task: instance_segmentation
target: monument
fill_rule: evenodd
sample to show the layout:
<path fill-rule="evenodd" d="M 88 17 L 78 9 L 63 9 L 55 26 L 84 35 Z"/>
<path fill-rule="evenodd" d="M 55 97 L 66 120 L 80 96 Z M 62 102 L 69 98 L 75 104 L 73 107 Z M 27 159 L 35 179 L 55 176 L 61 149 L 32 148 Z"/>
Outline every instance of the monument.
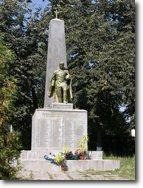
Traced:
<path fill-rule="evenodd" d="M 38 109 L 37 108 L 32 118 L 32 138 L 31 151 L 23 151 L 22 156 L 36 155 L 36 151 L 42 153 L 41 157 L 43 157 L 43 153 L 63 151 L 63 147 L 67 146 L 73 150 L 77 149 L 78 140 L 85 135 L 87 135 L 87 111 L 85 110 L 73 109 L 73 104 L 69 103 L 72 99 L 72 95 L 71 76 L 67 68 L 66 53 L 65 36 L 64 21 L 57 18 L 50 20 L 49 28 L 48 51 L 46 76 L 45 93 L 44 108 Z"/>
<path fill-rule="evenodd" d="M 48 162 L 44 159 L 44 155 L 50 153 L 50 152 L 55 154 L 62 151 L 66 145 L 71 151 L 75 151 L 78 146 L 78 142 L 83 136 L 87 135 L 87 111 L 83 109 L 73 109 L 72 98 L 72 78 L 67 68 L 66 51 L 65 38 L 64 21 L 57 18 L 57 15 L 56 18 L 50 21 L 49 29 L 48 50 L 47 63 L 46 78 L 45 91 L 44 108 L 38 109 L 37 108 L 32 118 L 32 142 L 30 151 L 22 151 L 21 154 L 20 161 L 25 171 L 34 173 L 34 179 L 40 179 L 39 175 L 42 169 L 45 174 L 49 171 L 56 170 L 51 166 L 49 166 Z M 67 161 L 68 169 L 73 171 L 76 170 L 84 170 L 92 168 L 95 168 L 99 170 L 110 170 L 114 169 L 119 168 L 120 164 L 119 161 L 111 161 L 102 159 L 102 151 L 99 152 L 93 151 L 91 155 L 91 160 L 71 160 Z"/>

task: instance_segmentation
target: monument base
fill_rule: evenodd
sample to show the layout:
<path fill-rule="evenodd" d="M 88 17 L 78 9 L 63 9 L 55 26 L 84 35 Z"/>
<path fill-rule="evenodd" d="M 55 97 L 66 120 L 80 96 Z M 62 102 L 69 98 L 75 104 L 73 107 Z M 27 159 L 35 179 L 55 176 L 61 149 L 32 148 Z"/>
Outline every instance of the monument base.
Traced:
<path fill-rule="evenodd" d="M 51 109 L 44 108 L 42 109 L 37 109 L 34 114 L 32 118 L 32 147 L 30 151 L 22 151 L 20 157 L 19 162 L 22 168 L 18 173 L 18 177 L 23 177 L 22 179 L 44 180 L 48 180 L 51 174 L 56 173 L 61 174 L 61 168 L 54 164 L 52 164 L 48 161 L 44 159 L 44 155 L 48 155 L 49 153 L 56 154 L 59 152 L 62 152 L 64 147 L 68 147 L 73 153 L 78 147 L 78 143 L 81 138 L 87 134 L 87 111 L 77 109 L 73 109 L 73 104 L 53 103 Z M 68 168 L 68 172 L 75 171 L 82 171 L 90 169 L 94 169 L 98 171 L 103 171 L 112 170 L 116 169 L 120 167 L 120 161 L 112 160 L 102 160 L 103 152 L 101 151 L 89 151 L 90 160 L 67 160 L 66 163 Z M 57 180 L 61 180 L 58 177 Z"/>
<path fill-rule="evenodd" d="M 36 151 L 22 151 L 21 156 L 19 161 L 22 168 L 21 169 L 18 173 L 18 177 L 22 177 L 22 179 L 39 180 L 52 180 L 50 179 L 49 179 L 49 175 L 60 174 L 62 173 L 60 166 L 58 166 L 54 164 L 52 164 L 48 161 L 44 159 L 44 155 L 45 155 L 48 153 L 50 153 L 46 150 Z M 92 151 L 90 156 L 91 157 L 91 160 L 66 160 L 66 162 L 68 169 L 67 173 L 78 171 L 82 171 L 86 170 L 93 169 L 97 171 L 105 171 L 114 170 L 120 168 L 120 161 L 118 160 L 103 160 L 102 157 L 103 152 L 101 151 Z M 65 179 L 62 179 L 59 177 L 53 180 L 68 180 L 65 175 Z M 92 158 L 93 156 L 94 158 L 93 160 Z M 93 155 L 91 154 L 94 153 Z"/>

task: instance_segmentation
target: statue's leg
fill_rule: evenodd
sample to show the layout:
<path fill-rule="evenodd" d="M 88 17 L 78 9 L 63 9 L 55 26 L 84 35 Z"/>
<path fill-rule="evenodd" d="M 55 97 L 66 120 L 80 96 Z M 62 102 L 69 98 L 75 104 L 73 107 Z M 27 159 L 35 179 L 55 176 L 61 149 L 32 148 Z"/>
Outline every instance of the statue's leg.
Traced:
<path fill-rule="evenodd" d="M 62 99 L 62 88 L 60 87 L 56 87 L 55 91 L 57 96 L 58 101 L 55 102 L 61 103 L 63 102 Z"/>
<path fill-rule="evenodd" d="M 63 88 L 63 101 L 64 103 L 68 103 L 68 102 L 67 89 L 65 88 Z"/>

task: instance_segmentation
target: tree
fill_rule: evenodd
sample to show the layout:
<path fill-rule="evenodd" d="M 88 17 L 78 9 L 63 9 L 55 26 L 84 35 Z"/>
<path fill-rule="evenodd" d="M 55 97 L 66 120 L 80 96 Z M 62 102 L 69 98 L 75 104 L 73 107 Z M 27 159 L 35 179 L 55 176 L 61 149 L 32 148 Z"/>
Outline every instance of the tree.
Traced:
<path fill-rule="evenodd" d="M 44 93 L 44 89 L 41 90 L 41 84 L 43 89 L 44 81 L 44 73 L 43 69 L 45 68 L 46 62 L 45 64 L 46 54 L 46 47 L 45 43 L 46 43 L 45 37 L 46 35 L 44 31 L 45 29 L 41 23 L 39 23 L 39 17 L 40 13 L 38 9 L 33 17 L 30 9 L 28 9 L 28 5 L 23 2 L 17 0 L 9 1 L 3 1 L 1 5 L 1 16 L 4 18 L 1 22 L 1 32 L 5 41 L 9 47 L 15 54 L 15 58 L 11 67 L 10 74 L 14 76 L 17 80 L 17 97 L 13 104 L 14 108 L 15 107 L 13 111 L 11 111 L 11 117 L 10 122 L 17 131 L 21 132 L 21 139 L 23 143 L 23 148 L 30 148 L 31 142 L 31 122 L 32 116 L 36 108 L 40 105 L 42 106 L 42 100 Z"/>
<path fill-rule="evenodd" d="M 13 131 L 13 132 L 9 130 L 10 128 L 9 122 L 10 116 L 9 116 L 11 112 L 13 109 L 13 103 L 16 97 L 16 80 L 13 76 L 9 75 L 9 71 L 14 55 L 6 46 L 2 41 L 1 37 L 0 39 L 0 115 L 1 113 L 0 120 L 0 179 L 15 179 L 16 177 L 16 173 L 17 169 L 13 164 L 14 160 L 16 160 L 19 156 L 20 143 L 19 142 L 19 136 L 17 132 Z"/>

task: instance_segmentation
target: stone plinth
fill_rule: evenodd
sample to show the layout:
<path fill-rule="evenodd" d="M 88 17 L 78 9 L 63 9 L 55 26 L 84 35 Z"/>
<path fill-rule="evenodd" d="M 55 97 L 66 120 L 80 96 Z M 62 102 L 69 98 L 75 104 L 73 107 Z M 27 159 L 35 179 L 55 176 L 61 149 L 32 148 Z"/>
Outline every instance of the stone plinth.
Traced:
<path fill-rule="evenodd" d="M 64 110 L 62 109 L 72 110 L 73 108 L 73 104 L 71 103 L 52 103 L 51 108 L 54 109 L 61 109 Z"/>
<path fill-rule="evenodd" d="M 87 135 L 87 111 L 83 110 L 73 109 L 73 105 L 71 104 L 63 104 L 57 103 L 59 104 L 53 104 L 53 108 L 49 109 L 44 108 L 42 109 L 37 109 L 34 114 L 32 120 L 32 150 L 47 150 L 51 152 L 60 151 L 62 151 L 65 146 L 68 146 L 71 150 L 75 150 L 78 146 L 78 142 L 83 136 Z"/>
<path fill-rule="evenodd" d="M 102 160 L 103 156 L 103 151 L 89 151 L 89 156 L 91 160 Z"/>

